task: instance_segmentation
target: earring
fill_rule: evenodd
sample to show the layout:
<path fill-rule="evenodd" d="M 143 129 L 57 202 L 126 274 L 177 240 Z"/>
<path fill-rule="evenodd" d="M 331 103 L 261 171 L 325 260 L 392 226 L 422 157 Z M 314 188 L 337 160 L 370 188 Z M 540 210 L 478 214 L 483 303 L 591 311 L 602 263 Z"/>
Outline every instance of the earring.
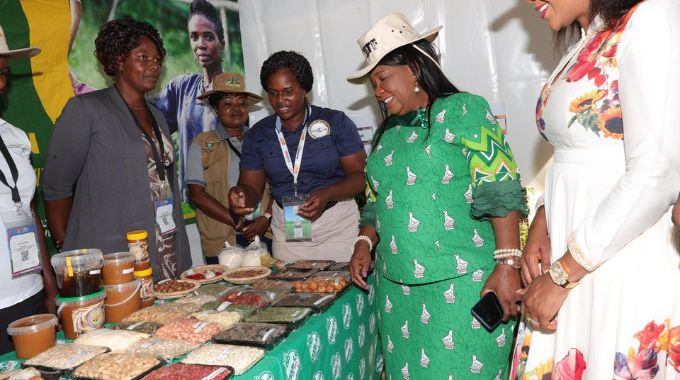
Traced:
<path fill-rule="evenodd" d="M 418 85 L 417 83 L 414 88 L 414 92 L 417 93 L 419 93 L 421 90 L 419 86 Z"/>

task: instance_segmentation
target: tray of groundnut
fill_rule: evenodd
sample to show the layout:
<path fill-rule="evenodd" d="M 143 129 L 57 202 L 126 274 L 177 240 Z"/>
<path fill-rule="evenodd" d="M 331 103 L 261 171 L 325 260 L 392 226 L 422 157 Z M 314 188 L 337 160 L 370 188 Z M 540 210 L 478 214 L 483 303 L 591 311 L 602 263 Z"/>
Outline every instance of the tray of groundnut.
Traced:
<path fill-rule="evenodd" d="M 36 368 L 44 378 L 52 378 L 57 379 L 62 376 L 69 377 L 76 367 L 95 357 L 103 354 L 109 351 L 109 348 L 105 347 L 76 344 L 59 344 L 33 357 L 22 363 L 22 367 L 26 368 L 31 367 Z"/>
<path fill-rule="evenodd" d="M 181 362 L 188 364 L 197 364 L 206 365 L 227 366 L 233 368 L 236 375 L 240 375 L 249 369 L 265 356 L 265 349 L 253 347 L 223 344 L 208 344 L 202 346 L 188 354 Z"/>
<path fill-rule="evenodd" d="M 166 279 L 153 285 L 155 297 L 159 299 L 173 299 L 182 297 L 196 290 L 200 287 L 200 283 L 196 281 L 187 279 L 181 280 Z"/>
<path fill-rule="evenodd" d="M 109 352 L 96 357 L 86 362 L 77 368 L 72 373 L 72 379 L 81 380 L 91 379 L 104 380 L 133 380 L 140 379 L 153 370 L 161 367 L 164 364 L 153 355 L 141 353 L 117 352 Z"/>

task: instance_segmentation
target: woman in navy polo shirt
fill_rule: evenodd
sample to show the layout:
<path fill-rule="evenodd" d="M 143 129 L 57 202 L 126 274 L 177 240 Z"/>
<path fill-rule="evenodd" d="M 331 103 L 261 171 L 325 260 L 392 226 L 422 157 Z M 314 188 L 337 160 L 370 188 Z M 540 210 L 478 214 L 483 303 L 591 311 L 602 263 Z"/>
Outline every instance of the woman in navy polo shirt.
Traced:
<path fill-rule="evenodd" d="M 279 51 L 268 58 L 261 67 L 260 80 L 275 113 L 257 123 L 244 137 L 238 185 L 230 190 L 231 210 L 240 215 L 249 214 L 260 199 L 267 179 L 275 202 L 272 209 L 273 253 L 275 258 L 285 261 L 304 259 L 328 259 L 338 261 L 349 261 L 352 243 L 357 234 L 359 213 L 353 197 L 364 190 L 365 151 L 355 125 L 343 112 L 310 105 L 305 95 L 312 90 L 313 76 L 311 66 L 305 57 L 293 51 Z M 295 211 L 306 220 L 292 223 L 292 212 L 286 213 L 288 224 L 284 220 L 284 208 Z M 296 193 L 301 200 L 299 208 L 289 207 Z M 305 239 L 309 234 L 307 221 L 311 221 L 311 239 Z M 293 229 L 305 232 L 299 236 Z"/>

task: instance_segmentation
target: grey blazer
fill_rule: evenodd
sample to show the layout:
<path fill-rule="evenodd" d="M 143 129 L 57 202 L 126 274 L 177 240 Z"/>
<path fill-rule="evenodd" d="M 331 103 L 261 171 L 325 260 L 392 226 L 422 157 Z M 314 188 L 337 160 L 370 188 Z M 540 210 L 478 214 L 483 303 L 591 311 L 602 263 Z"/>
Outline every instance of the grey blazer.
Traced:
<path fill-rule="evenodd" d="M 67 250 L 82 248 L 99 248 L 105 253 L 128 251 L 126 232 L 136 230 L 147 230 L 149 234 L 149 252 L 155 279 L 158 280 L 159 268 L 154 230 L 155 226 L 155 212 L 148 177 L 146 152 L 140 131 L 124 101 L 113 86 L 109 88 L 73 97 L 69 100 L 56 122 L 47 153 L 45 168 L 41 180 L 41 187 L 46 201 L 74 197 L 63 248 Z M 175 163 L 166 170 L 175 197 L 174 218 L 177 227 L 177 275 L 191 267 L 191 256 L 179 199 Z M 163 134 L 169 139 L 170 134 L 163 114 L 151 104 L 147 102 L 155 119 Z"/>

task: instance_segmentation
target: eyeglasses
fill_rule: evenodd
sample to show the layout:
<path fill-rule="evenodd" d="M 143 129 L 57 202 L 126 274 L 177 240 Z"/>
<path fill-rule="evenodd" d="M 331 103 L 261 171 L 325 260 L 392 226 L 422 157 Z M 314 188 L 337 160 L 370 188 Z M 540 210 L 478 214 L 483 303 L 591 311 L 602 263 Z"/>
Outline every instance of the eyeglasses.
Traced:
<path fill-rule="evenodd" d="M 152 58 L 148 56 L 144 55 L 139 55 L 134 57 L 135 60 L 147 66 L 149 66 L 152 62 L 159 66 L 162 66 L 164 60 L 160 57 Z"/>

